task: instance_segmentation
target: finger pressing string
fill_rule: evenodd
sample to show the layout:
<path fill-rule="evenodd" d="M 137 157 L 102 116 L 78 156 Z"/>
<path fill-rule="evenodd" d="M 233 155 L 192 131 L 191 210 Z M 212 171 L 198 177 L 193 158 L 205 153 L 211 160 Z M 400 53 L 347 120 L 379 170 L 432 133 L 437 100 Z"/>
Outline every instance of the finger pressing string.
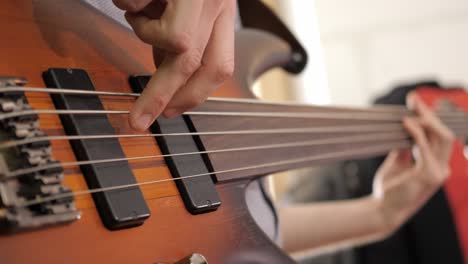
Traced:
<path fill-rule="evenodd" d="M 438 157 L 441 161 L 446 162 L 450 159 L 452 147 L 453 143 L 455 139 L 455 132 L 449 129 L 427 106 L 419 97 L 413 95 L 414 106 L 416 113 L 418 113 L 420 117 L 420 124 L 427 132 L 427 136 L 433 151 L 433 154 Z"/>
<path fill-rule="evenodd" d="M 429 164 L 435 162 L 434 157 L 431 155 L 432 151 L 430 146 L 425 132 L 422 127 L 418 118 L 410 117 L 405 117 L 403 122 L 405 127 L 408 131 L 416 143 L 416 144 L 419 149 L 419 154 L 421 158 L 417 160 L 420 165 L 424 164 Z"/>

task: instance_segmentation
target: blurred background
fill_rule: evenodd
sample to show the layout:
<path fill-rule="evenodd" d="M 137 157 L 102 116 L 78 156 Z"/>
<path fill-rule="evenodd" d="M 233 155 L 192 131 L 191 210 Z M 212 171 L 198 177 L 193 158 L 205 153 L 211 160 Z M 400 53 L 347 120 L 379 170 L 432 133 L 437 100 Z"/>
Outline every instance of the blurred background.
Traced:
<path fill-rule="evenodd" d="M 411 1 L 397 0 L 390 1 L 378 0 L 357 0 L 351 1 L 329 0 L 265 0 L 282 18 L 296 34 L 306 48 L 310 56 L 308 69 L 295 82 L 296 89 L 284 92 L 283 97 L 320 104 L 366 105 L 375 97 L 396 83 L 418 79 L 436 78 L 443 82 L 462 84 L 468 82 L 468 50 L 468 2 L 461 0 L 415 0 Z"/>
<path fill-rule="evenodd" d="M 331 0 L 264 0 L 268 5 L 277 12 L 306 48 L 310 59 L 306 70 L 298 76 L 289 76 L 280 69 L 271 71 L 260 79 L 255 88 L 257 95 L 263 99 L 282 101 L 291 100 L 323 105 L 327 104 L 361 106 L 370 105 L 375 98 L 382 95 L 398 84 L 428 80 L 436 80 L 448 86 L 464 86 L 468 81 L 468 1 L 458 0 L 415 0 L 411 1 L 399 0 L 388 1 L 382 0 L 355 0 L 351 1 Z M 277 181 L 285 184 L 276 184 L 276 194 L 280 199 L 286 183 L 280 177 Z"/>
<path fill-rule="evenodd" d="M 395 0 L 391 1 L 377 0 L 357 0 L 351 1 L 329 0 L 263 0 L 277 13 L 296 35 L 305 47 L 309 55 L 309 64 L 305 71 L 298 76 L 289 76 L 282 70 L 273 70 L 263 76 L 255 85 L 255 93 L 261 98 L 278 101 L 299 101 L 322 105 L 339 105 L 366 106 L 371 104 L 374 99 L 387 93 L 399 84 L 409 84 L 422 81 L 436 81 L 443 86 L 464 87 L 468 82 L 468 8 L 468 1 L 456 0 Z M 370 191 L 369 183 L 373 179 L 363 179 L 362 172 L 369 164 L 347 162 L 323 167 L 283 173 L 269 178 L 272 193 L 277 203 L 307 202 L 352 197 L 362 195 Z M 407 236 L 407 231 L 390 239 L 401 240 L 396 248 L 390 241 L 364 248 L 346 251 L 319 258 L 310 257 L 306 254 L 295 256 L 304 263 L 372 263 L 372 257 L 363 258 L 369 251 L 382 253 L 380 260 L 393 249 L 396 256 L 411 246 L 401 238 Z M 342 177 L 345 173 L 347 177 L 341 179 L 345 186 L 339 186 L 331 181 L 311 182 L 311 175 L 319 177 Z M 397 259 L 384 263 L 414 263 L 410 257 Z"/>

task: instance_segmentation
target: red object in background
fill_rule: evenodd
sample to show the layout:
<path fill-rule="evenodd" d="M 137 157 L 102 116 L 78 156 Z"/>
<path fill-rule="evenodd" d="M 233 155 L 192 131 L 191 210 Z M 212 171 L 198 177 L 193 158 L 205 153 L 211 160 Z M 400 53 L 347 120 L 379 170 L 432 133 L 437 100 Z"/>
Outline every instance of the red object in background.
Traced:
<path fill-rule="evenodd" d="M 453 214 L 462 252 L 465 257 L 465 263 L 468 263 L 468 162 L 464 154 L 464 142 L 458 140 L 454 146 L 450 163 L 451 169 L 451 174 L 444 186 L 451 209 Z M 417 93 L 422 99 L 427 104 L 432 108 L 437 108 L 438 103 L 442 100 L 446 100 L 457 106 L 461 111 L 468 112 L 468 93 L 462 89 L 448 89 L 450 90 L 437 89 L 429 87 L 422 87 L 417 89 Z M 468 117 L 467 119 L 467 129 L 468 127 Z M 442 240 L 440 243 L 444 243 Z"/>

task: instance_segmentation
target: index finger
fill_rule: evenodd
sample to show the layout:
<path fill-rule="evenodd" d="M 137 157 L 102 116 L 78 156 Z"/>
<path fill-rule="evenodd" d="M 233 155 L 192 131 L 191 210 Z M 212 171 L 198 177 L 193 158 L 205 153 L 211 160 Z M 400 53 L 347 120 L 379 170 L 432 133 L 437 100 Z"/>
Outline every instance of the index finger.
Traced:
<path fill-rule="evenodd" d="M 187 69 L 188 65 L 193 65 L 194 63 L 190 62 L 192 54 L 185 53 L 181 55 L 167 54 L 165 59 L 148 83 L 146 88 L 135 103 L 130 113 L 129 120 L 131 127 L 138 131 L 143 131 L 149 127 L 165 108 L 177 90 L 185 84 L 191 74 L 189 71 L 183 69 Z"/>

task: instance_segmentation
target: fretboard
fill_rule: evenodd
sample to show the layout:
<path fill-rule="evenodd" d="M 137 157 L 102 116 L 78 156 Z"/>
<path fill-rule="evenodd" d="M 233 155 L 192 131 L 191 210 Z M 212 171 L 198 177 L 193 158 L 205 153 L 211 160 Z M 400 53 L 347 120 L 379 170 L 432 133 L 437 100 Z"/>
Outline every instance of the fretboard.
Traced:
<path fill-rule="evenodd" d="M 323 107 L 289 104 L 258 103 L 247 100 L 215 100 L 207 102 L 193 111 L 190 116 L 197 132 L 223 132 L 218 134 L 214 133 L 200 136 L 215 171 L 219 182 L 263 175 L 286 170 L 300 168 L 330 162 L 351 159 L 357 159 L 387 154 L 391 150 L 411 147 L 412 141 L 402 125 L 402 116 L 414 114 L 403 107 L 385 106 L 365 109 L 353 108 Z M 439 112 L 439 117 L 460 137 L 466 137 L 467 118 L 464 113 L 454 112 Z"/>

